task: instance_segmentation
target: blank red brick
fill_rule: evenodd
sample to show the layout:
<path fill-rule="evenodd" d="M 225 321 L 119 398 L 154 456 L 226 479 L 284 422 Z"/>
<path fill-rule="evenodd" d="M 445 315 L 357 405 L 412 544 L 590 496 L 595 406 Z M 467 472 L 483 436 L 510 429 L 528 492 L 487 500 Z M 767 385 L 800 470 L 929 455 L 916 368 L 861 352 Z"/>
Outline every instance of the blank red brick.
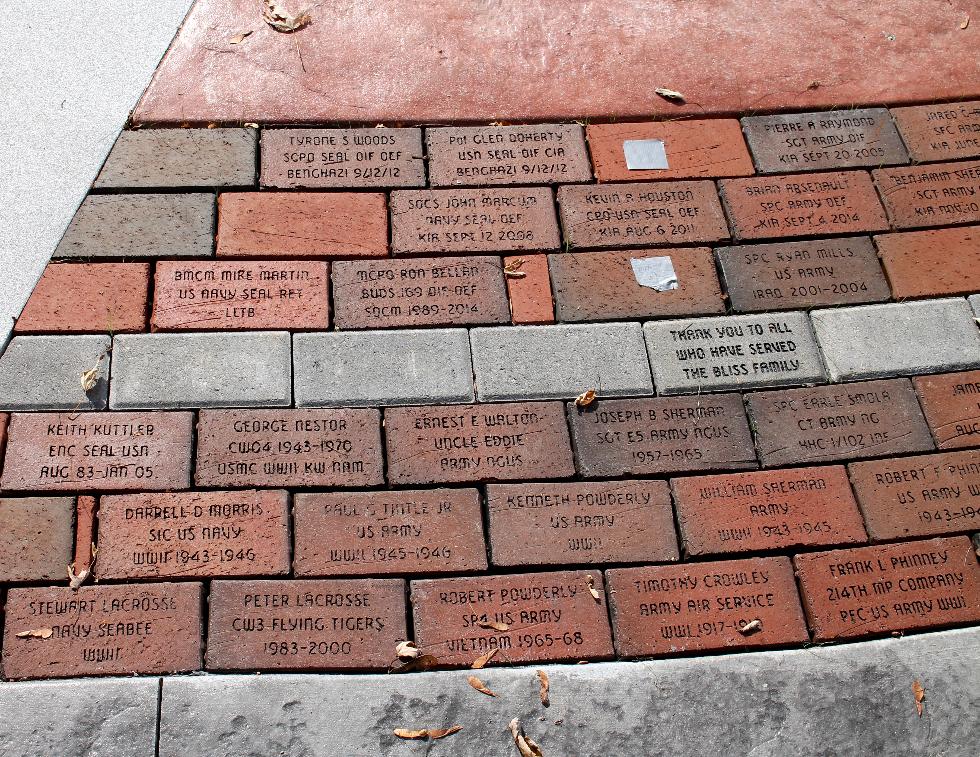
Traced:
<path fill-rule="evenodd" d="M 910 154 L 916 162 L 936 161 L 980 157 L 980 101 L 925 105 L 890 108 L 891 112 Z"/>
<path fill-rule="evenodd" d="M 466 667 L 491 650 L 497 650 L 492 664 L 509 664 L 609 659 L 613 652 L 601 571 L 573 571 L 412 581 L 411 593 L 416 641 L 424 653 L 434 655 L 441 664 L 452 667 Z M 597 592 L 598 598 L 593 597 L 590 587 Z"/>
<path fill-rule="evenodd" d="M 808 621 L 817 642 L 868 636 L 895 631 L 915 631 L 980 620 L 980 568 L 969 537 L 956 537 L 797 555 L 794 559 Z"/>
<path fill-rule="evenodd" d="M 875 236 L 875 240 L 880 258 L 887 273 L 893 295 L 897 299 L 964 294 L 980 291 L 980 226 L 895 233 Z"/>
<path fill-rule="evenodd" d="M 609 595 L 617 653 L 624 657 L 660 655 L 698 651 L 742 649 L 801 643 L 809 641 L 789 557 L 770 557 L 743 560 L 608 570 Z M 756 631 L 740 632 L 755 620 L 762 627 Z"/>
<path fill-rule="evenodd" d="M 980 202 L 976 199 L 980 193 L 980 161 L 948 163 L 898 168 L 878 169 L 873 172 L 874 180 L 893 226 L 899 229 L 980 222 Z"/>
<path fill-rule="evenodd" d="M 980 446 L 980 370 L 916 377 L 912 381 L 938 449 L 953 449 L 976 446 Z"/>
<path fill-rule="evenodd" d="M 505 256 L 503 263 L 506 269 L 513 270 L 514 275 L 505 275 L 505 279 L 509 298 L 512 322 L 517 325 L 554 324 L 554 305 L 548 268 L 547 256 L 543 255 Z"/>
<path fill-rule="evenodd" d="M 74 497 L 28 497 L 24 498 L 0 498 L 0 583 L 49 580 L 62 580 L 66 577 L 67 567 L 72 562 Z"/>

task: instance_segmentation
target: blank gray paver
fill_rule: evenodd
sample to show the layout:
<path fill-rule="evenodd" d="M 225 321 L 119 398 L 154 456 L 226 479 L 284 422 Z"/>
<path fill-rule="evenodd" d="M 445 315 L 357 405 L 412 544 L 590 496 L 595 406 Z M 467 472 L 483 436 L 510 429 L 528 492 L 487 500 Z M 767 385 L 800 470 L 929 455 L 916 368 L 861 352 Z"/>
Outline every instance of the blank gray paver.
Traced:
<path fill-rule="evenodd" d="M 470 332 L 478 396 L 481 401 L 573 398 L 589 389 L 596 390 L 600 397 L 608 397 L 652 394 L 653 386 L 639 323 L 614 323 L 600 324 L 476 328 Z"/>
<path fill-rule="evenodd" d="M 291 402 L 291 362 L 289 332 L 275 331 L 246 333 L 135 334 L 118 336 L 114 338 L 110 401 L 111 409 L 163 409 L 219 407 L 267 407 L 288 406 Z"/>
<path fill-rule="evenodd" d="M 59 336 L 18 336 L 11 341 L 0 360 L 0 410 L 29 411 L 56 410 L 99 410 L 105 408 L 108 388 L 110 336 L 105 335 Z M 81 385 L 81 374 L 98 366 L 99 370 L 97 384 L 86 394 Z"/>
<path fill-rule="evenodd" d="M 964 299 L 940 299 L 812 311 L 811 318 L 832 381 L 842 381 L 963 370 L 980 366 L 980 334 L 969 306 Z"/>
<path fill-rule="evenodd" d="M 294 335 L 295 386 L 296 404 L 300 407 L 429 404 L 473 402 L 472 366 L 466 329 L 427 329 L 418 330 L 312 333 Z"/>

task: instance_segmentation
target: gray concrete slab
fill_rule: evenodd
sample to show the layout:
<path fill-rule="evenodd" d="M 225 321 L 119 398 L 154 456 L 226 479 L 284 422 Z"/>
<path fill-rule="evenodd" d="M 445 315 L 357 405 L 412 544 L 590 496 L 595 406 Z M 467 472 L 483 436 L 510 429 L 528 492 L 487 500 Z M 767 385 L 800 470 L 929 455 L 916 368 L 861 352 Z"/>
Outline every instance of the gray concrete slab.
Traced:
<path fill-rule="evenodd" d="M 107 335 L 58 335 L 54 336 L 18 336 L 13 338 L 0 359 L 0 410 L 29 411 L 58 410 L 100 410 L 106 407 L 111 358 L 110 354 L 111 338 Z M 82 374 L 93 369 L 97 369 L 96 382 L 90 391 L 84 391 L 81 382 Z"/>
<path fill-rule="evenodd" d="M 980 294 L 975 294 L 968 297 L 968 301 L 977 317 L 980 318 Z"/>

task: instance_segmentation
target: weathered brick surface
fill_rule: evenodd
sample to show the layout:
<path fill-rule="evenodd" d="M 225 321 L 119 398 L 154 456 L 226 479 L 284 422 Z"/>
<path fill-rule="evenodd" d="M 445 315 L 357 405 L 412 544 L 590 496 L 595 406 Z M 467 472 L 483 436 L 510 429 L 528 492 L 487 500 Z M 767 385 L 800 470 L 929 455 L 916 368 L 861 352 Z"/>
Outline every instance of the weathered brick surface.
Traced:
<path fill-rule="evenodd" d="M 890 290 L 872 243 L 868 237 L 845 237 L 845 238 L 723 247 L 716 250 L 722 276 L 733 310 L 737 312 L 784 310 L 888 300 Z"/>
<path fill-rule="evenodd" d="M 251 258 L 299 257 L 329 258 L 344 257 L 368 258 L 386 256 L 388 249 L 388 223 L 384 193 L 355 193 L 249 192 L 245 193 L 221 193 L 218 202 L 217 256 L 222 257 Z"/>
<path fill-rule="evenodd" d="M 753 166 L 737 120 L 733 119 L 697 119 L 634 123 L 604 124 L 590 124 L 586 131 L 597 179 L 601 182 L 744 176 L 753 174 Z M 623 143 L 628 140 L 662 140 L 669 168 L 650 170 L 627 168 Z"/>
<path fill-rule="evenodd" d="M 592 176 L 581 125 L 576 124 L 519 125 L 521 126 L 426 128 L 426 139 L 430 180 L 432 186 L 476 186 L 530 184 L 552 184 L 589 181 Z"/>
<path fill-rule="evenodd" d="M 373 409 L 282 410 L 202 410 L 198 416 L 195 479 L 198 486 L 250 486 L 273 487 L 320 486 L 372 486 L 383 484 L 383 459 L 380 436 L 380 411 Z"/>
<path fill-rule="evenodd" d="M 560 240 L 554 209 L 553 193 L 549 187 L 534 188 L 487 188 L 395 191 L 391 193 L 392 250 L 394 254 L 460 253 L 558 249 Z"/>
<path fill-rule="evenodd" d="M 554 305 L 549 274 L 547 256 L 543 255 L 507 256 L 503 260 L 504 267 L 509 267 L 514 271 L 514 275 L 504 275 L 509 299 L 512 323 L 519 325 L 536 325 L 554 323 Z"/>
<path fill-rule="evenodd" d="M 154 330 L 208 330 L 289 329 L 295 330 L 327 329 L 329 320 L 328 275 L 326 262 L 296 261 L 236 262 L 214 261 L 200 262 L 158 261 L 156 265 L 153 309 L 151 323 Z"/>
<path fill-rule="evenodd" d="M 960 158 L 980 157 L 980 101 L 891 108 L 891 113 L 914 160 L 920 162 L 948 160 Z"/>
<path fill-rule="evenodd" d="M 714 184 L 708 181 L 689 181 L 683 182 L 632 183 L 613 186 L 580 185 L 562 186 L 557 193 L 566 245 L 576 248 L 614 248 L 636 246 L 656 246 L 712 242 L 727 239 L 729 233 Z"/>
<path fill-rule="evenodd" d="M 95 528 L 97 505 L 96 496 L 82 495 L 77 498 L 75 513 L 75 526 L 74 559 L 72 563 L 72 569 L 76 575 L 80 575 L 82 571 L 91 571 L 93 561 L 97 553 L 97 548 L 94 547 L 96 541 Z"/>
<path fill-rule="evenodd" d="M 487 560 L 483 534 L 479 491 L 475 489 L 431 489 L 394 491 L 298 494 L 294 500 L 295 553 L 294 566 L 297 576 L 347 576 L 381 574 L 422 574 L 487 570 Z"/>
<path fill-rule="evenodd" d="M 499 576 L 423 580 L 410 583 L 416 638 L 418 646 L 447 666 L 467 666 L 492 649 L 498 650 L 493 659 L 494 664 L 595 660 L 612 658 L 613 649 L 604 595 L 602 572 L 571 571 Z M 590 586 L 596 590 L 598 597 L 593 597 Z M 500 631 L 489 624 L 499 624 Z"/>
<path fill-rule="evenodd" d="M 188 488 L 190 483 L 192 431 L 192 414 L 188 413 L 54 413 L 14 414 L 10 421 L 9 442 L 0 487 L 4 491 L 114 491 L 118 490 L 159 491 Z"/>
<path fill-rule="evenodd" d="M 395 657 L 394 651 L 398 642 L 406 638 L 405 585 L 400 579 L 217 581 L 211 584 L 206 667 L 211 670 L 384 670 Z"/>
<path fill-rule="evenodd" d="M 789 559 L 784 556 L 730 561 L 607 570 L 610 603 L 618 655 L 626 657 L 769 646 L 805 642 L 808 637 Z M 761 623 L 760 631 L 745 633 L 739 631 L 755 620 Z"/>
<path fill-rule="evenodd" d="M 261 154 L 262 158 L 261 185 L 288 188 L 304 187 L 327 188 L 424 186 L 425 178 L 421 129 L 412 128 L 358 129 L 264 129 L 261 138 Z"/>
<path fill-rule="evenodd" d="M 491 256 L 335 262 L 332 266 L 332 278 L 335 326 L 339 329 L 383 328 L 405 326 L 443 326 L 508 323 L 510 316 L 501 259 Z"/>
<path fill-rule="evenodd" d="M 394 485 L 554 478 L 564 478 L 575 474 L 572 455 L 562 404 L 557 402 L 528 402 L 522 403 L 463 406 L 434 406 L 385 409 L 385 428 L 388 480 Z"/>
<path fill-rule="evenodd" d="M 968 533 L 980 530 L 980 450 L 963 451 L 851 464 L 848 470 L 872 540 L 889 540 L 910 537 Z"/>
<path fill-rule="evenodd" d="M 568 415 L 579 473 L 586 478 L 627 475 L 656 475 L 671 472 L 756 468 L 757 464 L 748 423 L 741 396 L 736 394 L 721 394 L 704 397 L 690 397 L 612 400 L 602 399 L 583 409 L 569 402 Z"/>
<path fill-rule="evenodd" d="M 733 238 L 740 240 L 858 233 L 888 229 L 888 223 L 869 175 L 863 171 L 852 171 L 721 180 L 720 189 L 730 220 Z"/>
<path fill-rule="evenodd" d="M 895 228 L 913 228 L 930 226 L 980 222 L 980 202 L 976 199 L 980 189 L 980 161 L 949 163 L 903 168 L 878 169 L 873 171 L 874 179 L 892 224 Z"/>
<path fill-rule="evenodd" d="M 866 536 L 861 518 L 843 465 L 678 478 L 671 480 L 685 554 L 694 556 L 778 550 L 803 546 L 831 546 L 866 542 Z"/>
<path fill-rule="evenodd" d="M 904 378 L 887 380 L 755 393 L 746 397 L 761 463 L 766 467 L 889 455 L 934 450 L 933 442 L 910 381 Z"/>
<path fill-rule="evenodd" d="M 892 631 L 910 631 L 980 620 L 980 570 L 969 537 L 956 537 L 796 555 L 795 564 L 808 621 L 816 641 L 824 641 L 865 636 Z"/>
<path fill-rule="evenodd" d="M 888 275 L 894 299 L 965 294 L 980 290 L 980 226 L 896 233 L 876 236 L 875 240 L 881 260 Z"/>
<path fill-rule="evenodd" d="M 197 583 L 153 583 L 140 585 L 86 585 L 74 592 L 66 587 L 9 589 L 5 609 L 2 675 L 11 679 L 62 677 L 92 675 L 166 674 L 200 669 L 202 640 L 202 585 Z M 24 630 L 52 630 L 50 638 L 16 637 Z"/>
<path fill-rule="evenodd" d="M 153 494 L 136 494 L 101 497 L 99 509 L 99 551 L 94 571 L 99 579 L 125 579 L 284 575 L 290 571 L 290 552 L 287 492 L 280 490 L 250 490 Z"/>
<path fill-rule="evenodd" d="M 675 249 L 552 254 L 548 256 L 558 320 L 567 322 L 693 315 L 706 315 L 724 313 L 725 309 L 711 248 L 675 248 Z M 640 283 L 630 260 L 668 257 L 676 274 L 678 287 L 674 290 L 660 291 Z"/>
<path fill-rule="evenodd" d="M 523 566 L 677 561 L 678 555 L 669 488 L 665 481 L 610 481 L 565 483 L 488 485 L 487 490 L 490 540 L 493 564 L 499 566 Z"/>
<path fill-rule="evenodd" d="M 72 560 L 74 501 L 73 497 L 29 497 L 25 498 L 0 498 L 0 583 L 49 580 L 63 580 L 66 575 L 66 568 Z"/>
<path fill-rule="evenodd" d="M 17 336 L 13 338 L 0 358 L 0 410 L 60 410 L 83 411 L 104 409 L 107 401 L 111 341 L 108 335 Z M 81 383 L 82 373 L 96 369 L 96 383 L 86 392 Z"/>
<path fill-rule="evenodd" d="M 916 377 L 912 381 L 938 449 L 953 449 L 980 445 L 980 370 Z"/>

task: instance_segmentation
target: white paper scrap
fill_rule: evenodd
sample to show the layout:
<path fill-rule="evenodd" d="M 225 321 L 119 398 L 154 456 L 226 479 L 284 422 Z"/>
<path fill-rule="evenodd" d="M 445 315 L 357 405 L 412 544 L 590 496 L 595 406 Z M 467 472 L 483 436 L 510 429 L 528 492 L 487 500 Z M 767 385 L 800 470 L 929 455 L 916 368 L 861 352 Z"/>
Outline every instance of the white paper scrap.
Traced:
<path fill-rule="evenodd" d="M 646 258 L 631 258 L 631 264 L 636 281 L 642 286 L 654 289 L 661 292 L 679 289 L 679 283 L 670 256 L 659 256 Z"/>
<path fill-rule="evenodd" d="M 663 170 L 669 168 L 666 154 L 664 141 L 657 139 L 648 139 L 644 140 L 625 140 L 622 144 L 628 170 Z"/>

